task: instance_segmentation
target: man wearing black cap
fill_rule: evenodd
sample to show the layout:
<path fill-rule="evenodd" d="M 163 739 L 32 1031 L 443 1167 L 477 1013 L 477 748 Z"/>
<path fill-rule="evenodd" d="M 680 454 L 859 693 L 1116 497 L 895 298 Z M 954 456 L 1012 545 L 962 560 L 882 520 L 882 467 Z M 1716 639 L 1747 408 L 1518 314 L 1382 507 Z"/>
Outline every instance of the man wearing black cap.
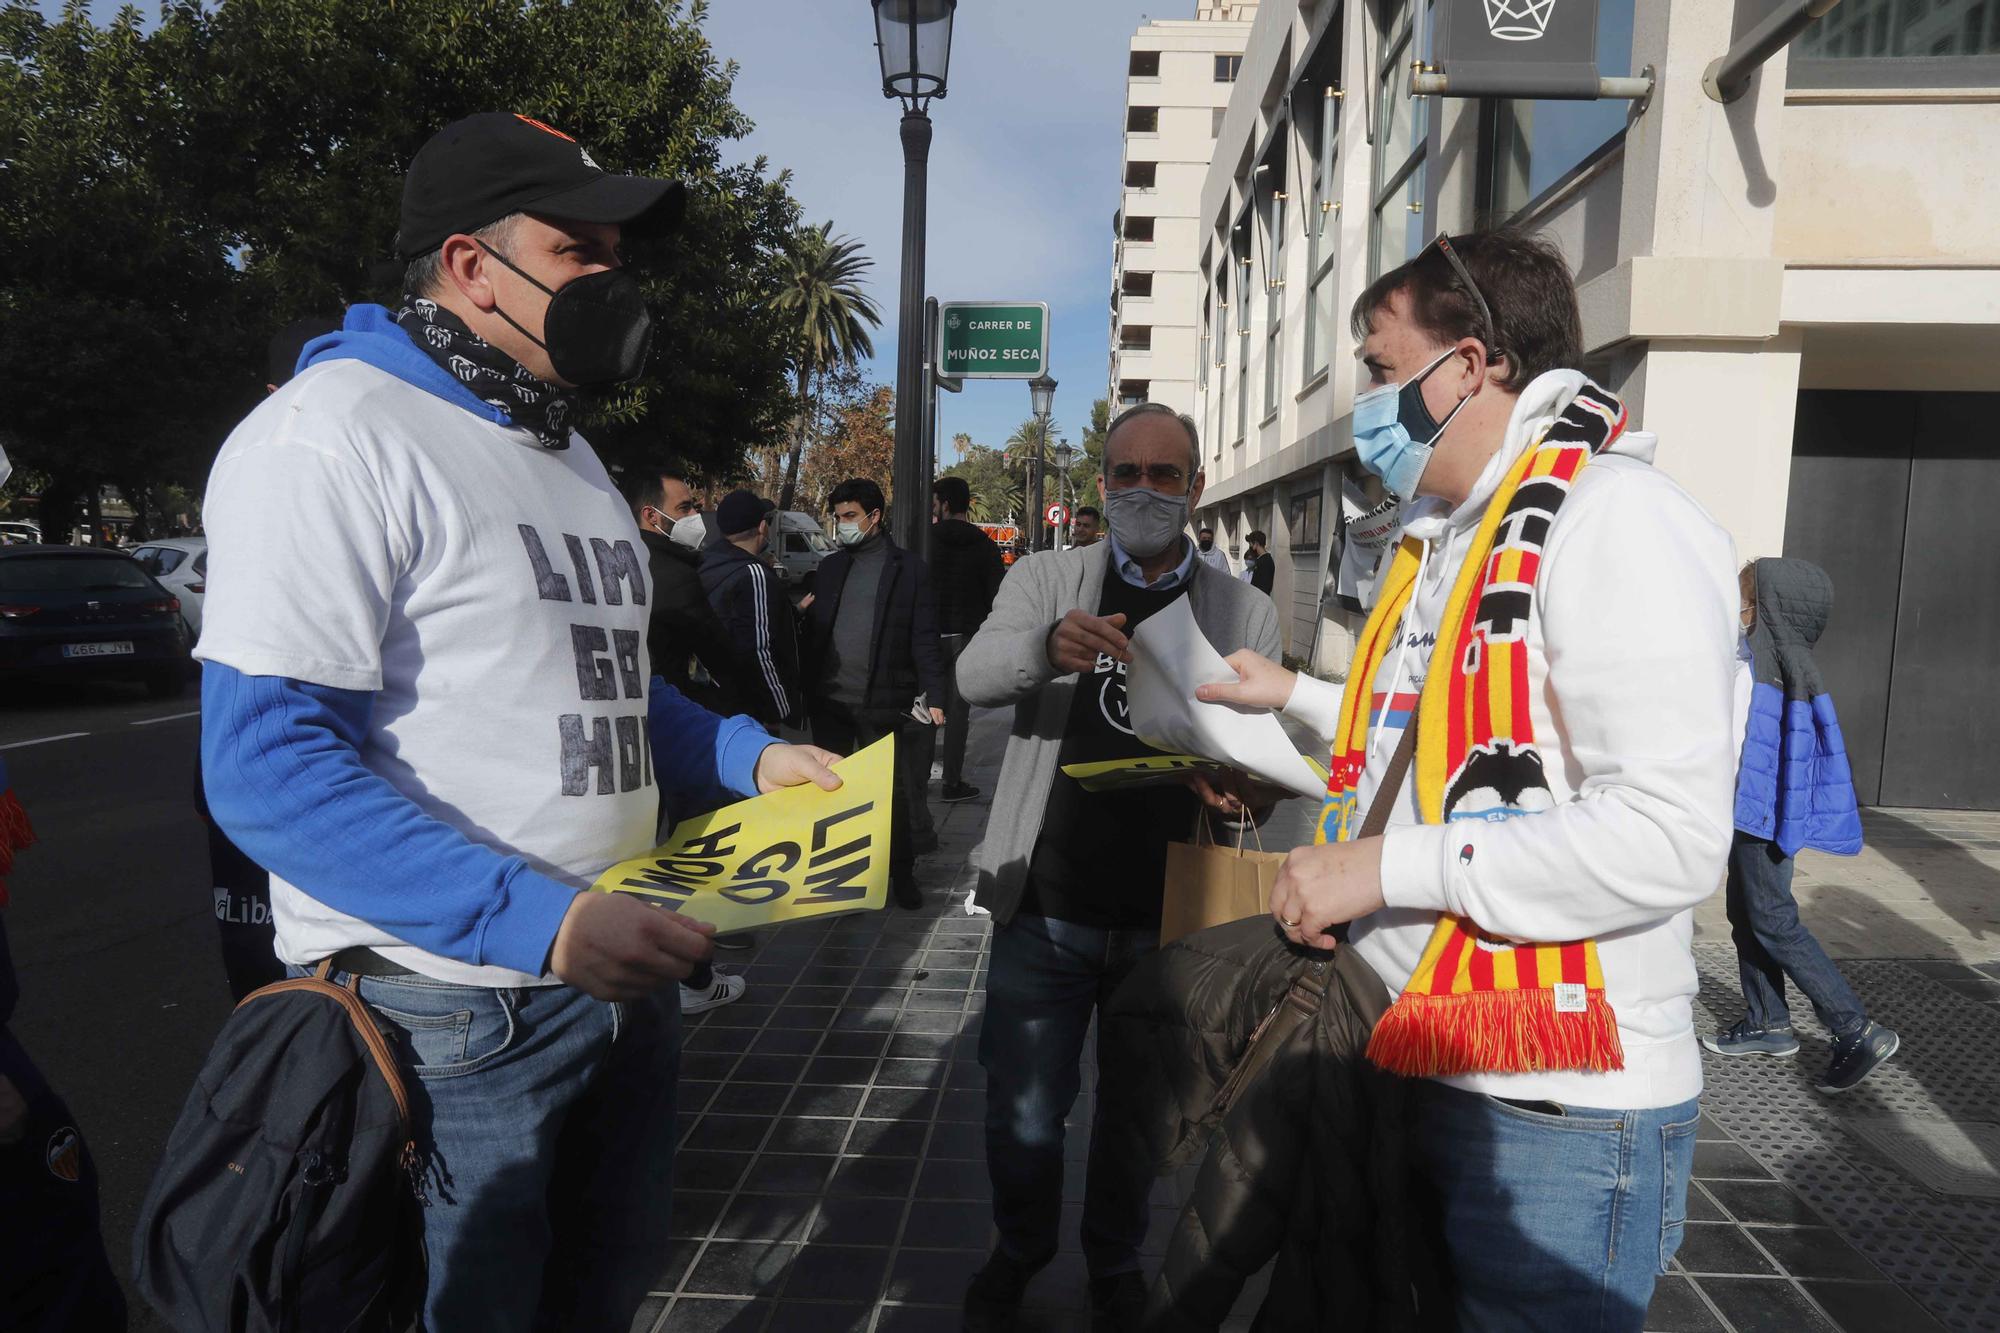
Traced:
<path fill-rule="evenodd" d="M 216 822 L 271 875 L 278 955 L 297 970 L 327 958 L 387 1023 L 410 1069 L 430 1203 L 423 1211 L 429 1278 L 424 1327 L 435 1329 L 625 1328 L 666 1251 L 679 1024 L 673 984 L 711 954 L 710 928 L 625 895 L 584 892 L 604 869 L 653 845 L 660 791 L 720 785 L 746 795 L 807 781 L 837 788 L 825 751 L 779 744 L 747 717 L 719 718 L 652 677 L 646 641 L 651 587 L 634 517 L 574 424 L 578 388 L 628 379 L 644 366 L 651 319 L 617 248 L 625 230 L 672 225 L 682 190 L 670 182 L 608 175 L 567 135 L 524 117 L 489 112 L 449 125 L 419 151 L 406 182 L 398 249 L 410 267 L 401 310 L 362 304 L 231 434 L 206 491 L 212 574 L 203 635 L 204 773 Z"/>
<path fill-rule="evenodd" d="M 771 503 L 746 490 L 735 490 L 723 499 L 715 511 L 721 540 L 705 547 L 700 572 L 703 587 L 734 648 L 739 669 L 733 674 L 743 694 L 745 709 L 766 727 L 805 725 L 805 709 L 800 689 L 794 613 L 786 600 L 776 592 L 775 581 L 762 556 L 769 538 Z"/>

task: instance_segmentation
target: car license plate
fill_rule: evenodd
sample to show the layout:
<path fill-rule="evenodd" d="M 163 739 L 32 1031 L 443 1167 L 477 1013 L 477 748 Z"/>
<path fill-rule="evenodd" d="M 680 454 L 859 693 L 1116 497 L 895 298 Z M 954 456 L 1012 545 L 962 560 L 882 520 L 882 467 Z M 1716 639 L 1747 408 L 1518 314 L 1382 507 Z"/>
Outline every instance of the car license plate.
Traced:
<path fill-rule="evenodd" d="M 129 641 L 110 641 L 105 642 L 66 644 L 62 648 L 62 656 L 66 658 L 79 658 L 109 656 L 132 655 L 135 651 L 133 643 Z"/>

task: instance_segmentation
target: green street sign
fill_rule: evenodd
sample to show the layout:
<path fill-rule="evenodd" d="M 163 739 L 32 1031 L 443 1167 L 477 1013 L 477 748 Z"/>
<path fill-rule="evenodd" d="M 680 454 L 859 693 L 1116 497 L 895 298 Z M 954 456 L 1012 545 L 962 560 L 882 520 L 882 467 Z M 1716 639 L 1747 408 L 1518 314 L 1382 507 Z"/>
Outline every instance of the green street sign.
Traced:
<path fill-rule="evenodd" d="M 1048 358 L 1048 308 L 1046 303 L 940 302 L 935 365 L 942 376 L 981 379 L 1031 379 L 1046 373 Z"/>

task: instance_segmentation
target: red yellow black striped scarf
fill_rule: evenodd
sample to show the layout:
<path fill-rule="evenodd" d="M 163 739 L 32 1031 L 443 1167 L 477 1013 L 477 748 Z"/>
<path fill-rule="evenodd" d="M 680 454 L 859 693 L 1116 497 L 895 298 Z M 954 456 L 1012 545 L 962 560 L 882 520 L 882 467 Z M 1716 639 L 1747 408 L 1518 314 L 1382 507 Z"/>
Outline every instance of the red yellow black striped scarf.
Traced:
<path fill-rule="evenodd" d="M 1447 602 L 1430 670 L 1417 706 L 1416 785 L 1424 822 L 1501 819 L 1549 808 L 1552 803 L 1532 729 L 1527 634 L 1537 574 L 1553 519 L 1581 469 L 1625 429 L 1626 414 L 1619 400 L 1588 383 L 1510 469 L 1490 502 Z M 1383 1068 L 1409 1075 L 1623 1068 L 1623 1053 L 1593 940 L 1521 944 L 1487 936 L 1468 920 L 1442 914 L 1404 991 L 1377 1024 L 1367 1052 Z M 1340 841 L 1358 832 L 1356 788 L 1366 759 L 1371 693 L 1416 584 L 1421 543 L 1409 537 L 1397 552 L 1357 647 L 1332 748 L 1329 793 L 1315 841 Z"/>
<path fill-rule="evenodd" d="M 12 868 L 15 852 L 32 844 L 36 840 L 24 810 L 9 787 L 4 762 L 0 762 L 0 907 L 5 907 L 9 902 L 6 877 Z"/>

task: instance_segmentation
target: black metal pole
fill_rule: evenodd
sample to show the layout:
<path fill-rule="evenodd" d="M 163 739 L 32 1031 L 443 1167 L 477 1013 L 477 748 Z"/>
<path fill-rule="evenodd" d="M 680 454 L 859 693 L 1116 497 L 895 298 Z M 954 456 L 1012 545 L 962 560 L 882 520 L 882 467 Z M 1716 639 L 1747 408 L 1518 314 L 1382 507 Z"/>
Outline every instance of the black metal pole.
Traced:
<path fill-rule="evenodd" d="M 905 182 L 896 393 L 893 520 L 890 528 L 897 543 L 912 551 L 923 551 L 924 528 L 928 521 L 927 468 L 922 457 L 925 421 L 923 386 L 925 311 L 925 241 L 927 202 L 927 159 L 932 136 L 932 124 L 924 111 L 907 110 L 900 125 L 905 159 Z"/>
<path fill-rule="evenodd" d="M 924 522 L 920 528 L 922 546 L 915 548 L 928 561 L 933 525 L 928 521 L 937 461 L 937 436 L 939 395 L 938 370 L 933 358 L 938 331 L 939 303 L 935 298 L 926 298 L 924 305 L 924 340 L 922 348 L 923 376 L 924 424 L 921 460 L 920 492 L 924 498 Z"/>
<path fill-rule="evenodd" d="M 1049 427 L 1050 415 L 1044 414 L 1037 418 L 1037 425 L 1034 464 L 1034 492 L 1032 504 L 1032 531 L 1034 537 L 1030 547 L 1035 550 L 1048 550 L 1045 523 L 1045 490 L 1044 479 L 1046 464 L 1046 437 Z"/>

